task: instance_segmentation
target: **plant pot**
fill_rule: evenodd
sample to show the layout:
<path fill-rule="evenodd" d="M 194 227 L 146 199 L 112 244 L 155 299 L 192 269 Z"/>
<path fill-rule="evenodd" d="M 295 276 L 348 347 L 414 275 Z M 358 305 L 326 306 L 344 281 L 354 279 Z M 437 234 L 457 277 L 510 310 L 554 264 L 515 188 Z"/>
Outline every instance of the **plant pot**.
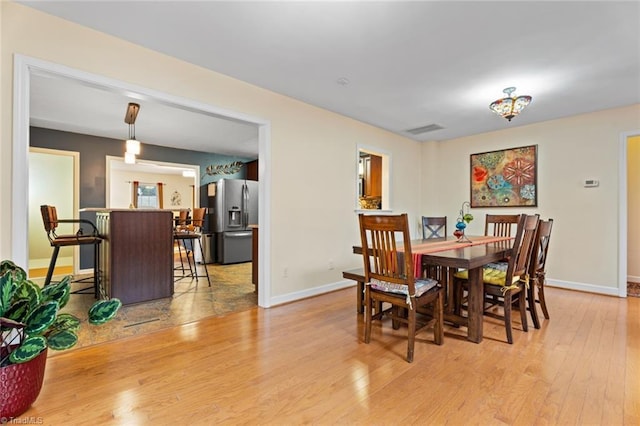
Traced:
<path fill-rule="evenodd" d="M 47 348 L 43 352 L 33 359 L 24 363 L 0 367 L 0 418 L 14 418 L 19 416 L 27 410 L 37 398 L 42 387 L 47 356 Z"/>

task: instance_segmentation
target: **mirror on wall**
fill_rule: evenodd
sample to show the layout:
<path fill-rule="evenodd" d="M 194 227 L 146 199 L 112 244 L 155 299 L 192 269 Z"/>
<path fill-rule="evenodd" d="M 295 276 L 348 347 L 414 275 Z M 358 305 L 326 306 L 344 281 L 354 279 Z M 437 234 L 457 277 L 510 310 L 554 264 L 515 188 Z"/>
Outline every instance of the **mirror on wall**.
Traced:
<path fill-rule="evenodd" d="M 357 209 L 364 210 L 389 210 L 389 200 L 388 193 L 389 184 L 388 180 L 389 174 L 390 155 L 373 149 L 358 148 L 358 152 L 357 179 L 358 184 L 357 193 Z"/>

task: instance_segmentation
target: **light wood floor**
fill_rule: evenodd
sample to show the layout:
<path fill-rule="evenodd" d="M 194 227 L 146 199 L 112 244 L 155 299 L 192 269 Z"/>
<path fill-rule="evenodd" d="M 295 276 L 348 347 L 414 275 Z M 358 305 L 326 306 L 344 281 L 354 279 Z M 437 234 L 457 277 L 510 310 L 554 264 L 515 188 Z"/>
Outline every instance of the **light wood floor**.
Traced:
<path fill-rule="evenodd" d="M 45 424 L 208 425 L 214 424 L 319 425 L 375 424 L 528 425 L 640 425 L 640 299 L 611 297 L 547 288 L 547 297 L 552 319 L 526 333 L 514 329 L 514 345 L 506 344 L 503 327 L 489 317 L 485 321 L 485 340 L 479 345 L 464 340 L 464 330 L 445 327 L 444 346 L 433 345 L 431 329 L 418 334 L 414 363 L 405 363 L 406 343 L 404 330 L 394 331 L 388 322 L 374 327 L 371 344 L 362 343 L 362 317 L 355 314 L 355 289 L 353 288 L 266 310 L 257 308 L 219 318 L 207 319 L 145 335 L 59 353 L 49 357 L 42 394 L 25 416 L 40 418 Z"/>

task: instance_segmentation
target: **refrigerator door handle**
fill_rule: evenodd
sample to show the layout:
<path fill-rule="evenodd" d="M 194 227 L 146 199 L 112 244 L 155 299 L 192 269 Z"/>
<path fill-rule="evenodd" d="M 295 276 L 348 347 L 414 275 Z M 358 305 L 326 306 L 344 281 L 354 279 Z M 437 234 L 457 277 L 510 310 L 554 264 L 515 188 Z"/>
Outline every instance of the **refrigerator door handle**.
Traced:
<path fill-rule="evenodd" d="M 224 237 L 227 238 L 245 238 L 250 237 L 252 236 L 252 232 L 235 232 L 231 233 L 226 233 Z"/>
<path fill-rule="evenodd" d="M 248 187 L 246 183 L 247 182 L 245 182 L 242 187 L 242 225 L 245 229 L 248 225 L 248 214 L 249 196 Z"/>

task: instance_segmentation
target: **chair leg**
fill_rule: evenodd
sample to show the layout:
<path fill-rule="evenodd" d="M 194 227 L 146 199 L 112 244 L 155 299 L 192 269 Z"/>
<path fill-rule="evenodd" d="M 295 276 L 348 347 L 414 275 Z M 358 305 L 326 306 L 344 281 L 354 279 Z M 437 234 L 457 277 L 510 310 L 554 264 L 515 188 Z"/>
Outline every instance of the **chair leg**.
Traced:
<path fill-rule="evenodd" d="M 543 276 L 539 277 L 537 281 L 538 283 L 538 296 L 539 300 L 545 319 L 550 319 L 549 314 L 548 312 L 544 294 L 544 290 L 545 276 L 543 275 Z"/>
<path fill-rule="evenodd" d="M 211 283 L 204 257 L 204 252 L 201 240 L 201 238 L 198 238 L 198 242 L 200 247 L 200 251 L 203 257 L 203 266 L 205 270 L 206 277 L 208 282 L 208 286 L 211 287 Z M 194 268 L 198 268 L 197 267 L 195 259 L 194 257 Z M 197 269 L 196 270 L 196 281 L 198 276 L 197 272 Z"/>
<path fill-rule="evenodd" d="M 364 340 L 367 344 L 370 342 L 371 332 L 372 312 L 374 301 L 371 299 L 370 294 L 369 286 L 365 286 L 365 307 L 364 305 L 365 313 L 365 333 Z"/>
<path fill-rule="evenodd" d="M 437 345 L 442 345 L 444 338 L 444 321 L 443 308 L 444 310 L 443 295 L 441 291 L 433 303 L 434 307 L 434 322 L 435 320 L 434 329 L 434 340 Z"/>
<path fill-rule="evenodd" d="M 190 273 L 191 278 L 195 277 L 197 282 L 197 277 L 196 277 L 194 272 L 195 266 L 195 259 L 193 255 L 193 246 L 191 250 L 190 251 L 187 247 L 185 243 L 185 251 L 188 265 Z M 191 261 L 193 258 L 194 268 L 192 268 L 192 263 Z"/>
<path fill-rule="evenodd" d="M 395 331 L 399 329 L 401 324 L 399 320 L 395 319 L 405 315 L 404 314 L 401 307 L 397 306 L 393 305 L 395 306 L 392 306 L 392 327 Z"/>
<path fill-rule="evenodd" d="M 413 361 L 414 353 L 415 336 L 416 326 L 416 310 L 412 307 L 408 312 L 408 337 L 407 358 L 407 362 L 411 363 Z M 415 298 L 412 298 L 412 306 L 416 306 Z"/>
<path fill-rule="evenodd" d="M 508 344 L 513 344 L 512 331 L 511 317 L 512 305 L 512 300 L 511 291 L 507 291 L 504 296 L 504 313 L 505 327 Z"/>
<path fill-rule="evenodd" d="M 54 246 L 54 250 L 51 258 L 47 274 L 45 279 L 44 286 L 46 286 L 50 284 L 52 278 L 60 248 L 59 246 Z"/>
<path fill-rule="evenodd" d="M 357 285 L 356 295 L 357 297 L 357 313 L 359 314 L 364 312 L 364 282 L 358 280 Z"/>
<path fill-rule="evenodd" d="M 185 272 L 184 265 L 182 255 L 182 244 L 180 240 L 177 241 L 177 242 L 179 254 L 179 258 L 180 258 L 182 275 L 184 278 Z M 186 252 L 186 248 L 185 246 L 185 250 Z"/>
<path fill-rule="evenodd" d="M 536 329 L 540 329 L 540 323 L 537 311 L 535 296 L 535 290 L 537 281 L 534 277 L 530 282 L 526 292 L 527 294 L 527 305 L 530 312 L 533 324 Z"/>
<path fill-rule="evenodd" d="M 521 289 L 517 296 L 518 298 L 518 306 L 520 313 L 523 331 L 528 332 L 528 322 L 526 312 L 526 304 L 524 299 L 525 297 L 525 293 L 524 289 Z"/>

